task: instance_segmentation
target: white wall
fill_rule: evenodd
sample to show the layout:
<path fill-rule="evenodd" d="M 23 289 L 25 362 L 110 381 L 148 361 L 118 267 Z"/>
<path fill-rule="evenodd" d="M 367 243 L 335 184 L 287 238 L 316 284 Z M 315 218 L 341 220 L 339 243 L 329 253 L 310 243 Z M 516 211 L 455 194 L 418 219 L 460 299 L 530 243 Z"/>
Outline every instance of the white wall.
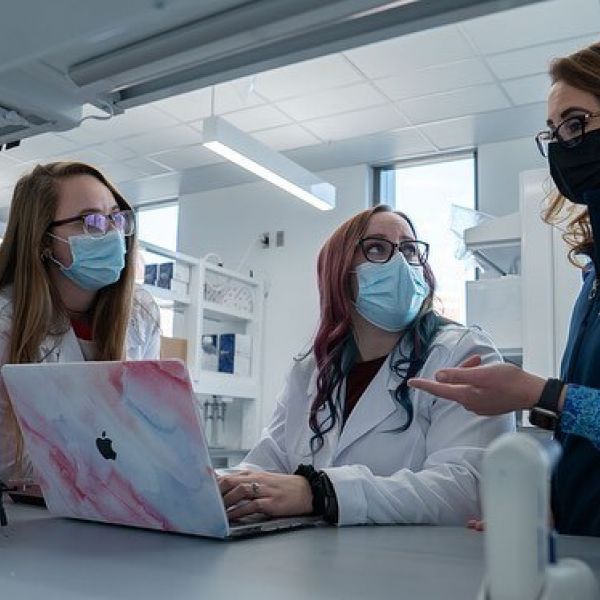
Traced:
<path fill-rule="evenodd" d="M 271 283 L 267 300 L 264 335 L 262 424 L 268 422 L 276 399 L 294 355 L 308 347 L 315 330 L 318 314 L 318 298 L 316 284 L 316 257 L 323 242 L 340 223 L 369 205 L 371 190 L 370 169 L 366 164 L 322 172 L 321 176 L 337 186 L 338 204 L 335 210 L 322 213 L 266 183 L 258 182 L 199 193 L 180 197 L 178 251 L 200 257 L 209 252 L 218 252 L 227 267 L 237 269 L 244 255 L 250 250 L 242 270 L 253 269 L 256 275 L 264 277 Z M 546 162 L 539 154 L 532 139 L 528 137 L 503 142 L 481 145 L 478 150 L 478 189 L 480 210 L 498 216 L 518 211 L 519 175 L 521 171 L 545 166 Z M 285 244 L 283 248 L 262 249 L 258 241 L 261 234 L 278 230 L 285 231 Z"/>
<path fill-rule="evenodd" d="M 526 170 L 545 168 L 547 164 L 546 160 L 540 155 L 533 138 L 527 137 L 507 141 L 482 145 L 478 147 L 478 192 L 479 210 L 495 216 L 502 216 L 519 210 L 519 173 Z"/>
<path fill-rule="evenodd" d="M 251 249 L 243 270 L 253 269 L 256 276 L 264 276 L 270 283 L 266 307 L 264 336 L 262 424 L 269 421 L 277 395 L 283 385 L 285 376 L 291 365 L 293 356 L 307 348 L 315 331 L 318 315 L 318 297 L 316 283 L 316 258 L 322 244 L 337 226 L 351 216 L 368 206 L 371 192 L 370 171 L 366 164 L 320 173 L 322 177 L 337 187 L 337 207 L 333 211 L 321 212 L 266 183 L 258 182 L 180 197 L 178 248 L 181 252 L 201 257 L 209 251 L 219 253 L 226 267 L 237 269 L 247 249 Z M 263 232 L 285 231 L 285 245 L 281 248 L 262 249 L 258 240 Z"/>

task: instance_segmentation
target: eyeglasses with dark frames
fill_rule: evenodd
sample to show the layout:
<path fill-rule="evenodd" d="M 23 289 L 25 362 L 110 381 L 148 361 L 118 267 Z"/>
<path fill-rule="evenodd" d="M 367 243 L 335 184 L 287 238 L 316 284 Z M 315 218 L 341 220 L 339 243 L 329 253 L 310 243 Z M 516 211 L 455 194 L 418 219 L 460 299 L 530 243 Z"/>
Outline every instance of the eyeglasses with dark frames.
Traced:
<path fill-rule="evenodd" d="M 393 256 L 396 249 L 403 255 L 408 264 L 415 266 L 422 266 L 427 262 L 429 251 L 429 244 L 425 242 L 417 240 L 403 240 L 397 243 L 391 241 L 384 238 L 374 237 L 361 238 L 358 243 L 366 260 L 373 263 L 387 263 Z"/>
<path fill-rule="evenodd" d="M 569 117 L 561 122 L 556 128 L 551 128 L 548 130 L 540 131 L 535 138 L 538 149 L 542 156 L 548 158 L 548 146 L 555 141 L 564 148 L 572 148 L 582 143 L 585 138 L 586 128 L 590 120 L 595 118 L 600 117 L 600 112 L 594 113 L 585 113 Z"/>
<path fill-rule="evenodd" d="M 127 236 L 131 236 L 135 230 L 135 217 L 133 211 L 127 210 L 122 211 L 116 211 L 107 215 L 100 213 L 91 213 L 55 221 L 51 222 L 49 227 L 55 227 L 71 223 L 81 222 L 85 234 L 97 238 L 105 236 L 112 228 Z"/>

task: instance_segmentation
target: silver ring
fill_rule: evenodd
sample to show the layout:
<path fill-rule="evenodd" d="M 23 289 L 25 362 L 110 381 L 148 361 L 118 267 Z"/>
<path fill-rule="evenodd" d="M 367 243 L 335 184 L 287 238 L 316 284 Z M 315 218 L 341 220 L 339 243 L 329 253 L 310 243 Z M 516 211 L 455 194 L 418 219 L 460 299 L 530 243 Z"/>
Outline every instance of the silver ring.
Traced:
<path fill-rule="evenodd" d="M 253 499 L 255 499 L 259 497 L 260 488 L 260 484 L 256 482 L 251 482 L 251 487 Z"/>

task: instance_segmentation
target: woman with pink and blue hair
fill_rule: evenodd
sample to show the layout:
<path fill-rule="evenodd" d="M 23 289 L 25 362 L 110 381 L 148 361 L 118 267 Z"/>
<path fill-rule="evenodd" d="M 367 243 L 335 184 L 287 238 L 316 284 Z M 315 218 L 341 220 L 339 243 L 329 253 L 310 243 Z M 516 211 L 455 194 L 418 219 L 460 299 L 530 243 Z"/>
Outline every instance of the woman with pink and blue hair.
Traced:
<path fill-rule="evenodd" d="M 429 244 L 418 239 L 410 218 L 383 205 L 362 212 L 341 225 L 325 243 L 318 258 L 318 281 L 320 300 L 320 321 L 311 351 L 294 362 L 270 423 L 237 472 L 220 478 L 220 487 L 231 519 L 257 513 L 273 516 L 314 514 L 339 525 L 366 523 L 418 523 L 462 525 L 480 514 L 478 483 L 481 460 L 486 447 L 495 437 L 514 428 L 512 415 L 489 418 L 474 415 L 459 405 L 407 387 L 409 377 L 430 377 L 440 368 L 457 366 L 476 353 L 485 364 L 502 362 L 498 352 L 484 332 L 449 321 L 434 310 L 435 280 L 428 261 Z"/>

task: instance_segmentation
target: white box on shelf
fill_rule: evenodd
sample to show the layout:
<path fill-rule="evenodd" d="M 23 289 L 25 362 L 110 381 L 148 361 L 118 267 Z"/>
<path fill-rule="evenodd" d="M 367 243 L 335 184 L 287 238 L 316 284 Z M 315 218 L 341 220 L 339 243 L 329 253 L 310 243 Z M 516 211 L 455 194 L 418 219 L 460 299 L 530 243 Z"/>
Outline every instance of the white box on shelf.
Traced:
<path fill-rule="evenodd" d="M 189 283 L 190 279 L 190 266 L 186 264 L 180 262 L 176 262 L 174 268 L 173 275 L 173 279 L 175 279 L 185 283 Z"/>
<path fill-rule="evenodd" d="M 466 303 L 467 325 L 478 325 L 489 334 L 498 348 L 503 349 L 517 349 L 522 347 L 521 296 L 521 278 L 516 275 L 509 275 L 498 278 L 486 279 L 466 282 Z"/>
<path fill-rule="evenodd" d="M 218 335 L 214 334 L 202 335 L 201 340 L 201 356 L 200 361 L 202 370 L 217 372 L 219 365 L 218 342 Z"/>
<path fill-rule="evenodd" d="M 171 279 L 170 284 L 170 289 L 176 294 L 184 296 L 188 294 L 188 284 L 179 280 L 175 279 Z"/>

